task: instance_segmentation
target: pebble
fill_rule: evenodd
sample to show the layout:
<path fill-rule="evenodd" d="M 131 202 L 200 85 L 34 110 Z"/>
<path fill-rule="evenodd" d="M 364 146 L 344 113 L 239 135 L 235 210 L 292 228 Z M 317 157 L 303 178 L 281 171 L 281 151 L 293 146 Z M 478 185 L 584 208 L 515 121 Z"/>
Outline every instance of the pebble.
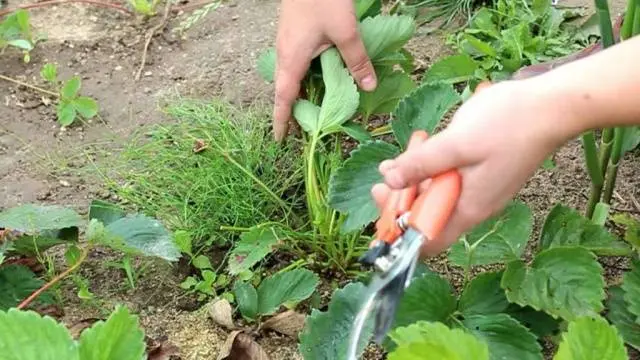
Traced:
<path fill-rule="evenodd" d="M 122 70 L 122 66 L 119 65 L 115 67 L 115 71 L 121 71 Z"/>
<path fill-rule="evenodd" d="M 71 185 L 68 181 L 64 180 L 60 180 L 59 182 L 61 186 L 62 185 L 64 187 L 70 187 Z"/>
<path fill-rule="evenodd" d="M 150 71 L 146 71 L 144 74 L 145 77 L 149 77 L 152 76 L 153 73 Z"/>

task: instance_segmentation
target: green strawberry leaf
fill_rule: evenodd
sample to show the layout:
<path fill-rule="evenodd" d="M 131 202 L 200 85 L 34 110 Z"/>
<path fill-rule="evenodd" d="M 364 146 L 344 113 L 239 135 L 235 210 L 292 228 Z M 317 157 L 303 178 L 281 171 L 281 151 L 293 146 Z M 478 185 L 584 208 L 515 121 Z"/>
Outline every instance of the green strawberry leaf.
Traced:
<path fill-rule="evenodd" d="M 540 239 L 540 249 L 546 249 L 561 246 L 581 246 L 593 251 L 596 255 L 617 256 L 628 255 L 633 251 L 628 245 L 609 232 L 602 226 L 592 222 L 577 211 L 561 204 L 557 204 L 548 214 L 544 223 Z"/>
<path fill-rule="evenodd" d="M 466 268 L 472 266 L 504 263 L 519 259 L 522 255 L 532 231 L 533 221 L 533 216 L 529 207 L 521 201 L 516 200 L 511 202 L 502 213 L 487 220 L 473 228 L 471 232 L 461 241 L 453 245 L 449 253 L 449 260 L 454 264 Z"/>
<path fill-rule="evenodd" d="M 373 140 L 372 135 L 360 124 L 353 121 L 349 121 L 344 123 L 341 129 L 344 132 L 361 143 L 365 143 Z"/>
<path fill-rule="evenodd" d="M 410 92 L 416 88 L 415 84 L 411 78 L 407 73 L 400 71 L 393 71 L 393 72 L 381 74 L 378 79 L 378 85 L 374 91 L 368 92 L 360 90 L 360 103 L 359 110 L 363 115 L 364 119 L 368 119 L 372 115 L 390 113 L 395 109 L 399 101 Z"/>
<path fill-rule="evenodd" d="M 640 325 L 640 261 L 636 259 L 632 259 L 632 266 L 631 270 L 624 273 L 621 287 L 624 292 L 624 299 L 627 304 L 628 311 L 636 316 L 636 322 Z"/>
<path fill-rule="evenodd" d="M 275 48 L 267 48 L 259 57 L 257 63 L 257 69 L 259 74 L 265 81 L 270 83 L 274 81 L 276 61 L 276 52 Z"/>
<path fill-rule="evenodd" d="M 359 26 L 360 34 L 369 58 L 374 61 L 380 57 L 399 50 L 412 38 L 416 30 L 416 26 L 414 21 L 410 16 L 400 15 L 379 15 L 364 19 Z"/>
<path fill-rule="evenodd" d="M 237 275 L 245 271 L 251 270 L 253 266 L 270 254 L 276 247 L 280 241 L 281 236 L 273 227 L 254 227 L 249 231 L 243 233 L 231 252 L 228 263 L 228 270 L 231 275 Z"/>
<path fill-rule="evenodd" d="M 35 291 L 44 285 L 44 281 L 38 279 L 34 273 L 28 267 L 13 264 L 0 267 L 0 310 L 6 310 L 15 307 Z"/>
<path fill-rule="evenodd" d="M 618 330 L 626 343 L 640 352 L 640 322 L 637 321 L 637 316 L 629 311 L 627 303 L 624 298 L 625 292 L 621 287 L 616 286 L 608 289 L 609 293 L 609 297 L 607 301 L 607 307 L 608 311 L 606 316 L 609 320 Z"/>
<path fill-rule="evenodd" d="M 122 251 L 129 252 L 140 252 L 146 256 L 155 256 L 170 261 L 176 261 L 180 258 L 180 253 L 174 241 L 172 236 L 159 221 L 141 214 L 128 215 L 113 222 L 106 226 L 105 229 L 107 236 L 103 244 Z"/>
<path fill-rule="evenodd" d="M 327 311 L 322 312 L 314 308 L 306 319 L 304 327 L 299 336 L 299 350 L 305 360 L 335 360 L 344 358 L 349 345 L 349 336 L 345 335 L 350 333 L 357 314 L 360 310 L 367 288 L 361 283 L 349 283 L 343 288 L 336 290 L 330 300 Z M 373 322 L 370 316 L 363 329 L 361 340 L 357 348 L 357 357 L 363 352 L 373 331 Z"/>
<path fill-rule="evenodd" d="M 364 18 L 374 16 L 379 14 L 381 10 L 381 0 L 355 0 L 356 15 L 359 20 Z"/>
<path fill-rule="evenodd" d="M 92 118 L 97 115 L 98 111 L 98 105 L 95 100 L 89 97 L 80 96 L 71 101 L 75 109 L 83 118 L 88 119 Z"/>
<path fill-rule="evenodd" d="M 54 205 L 46 205 L 27 204 L 11 208 L 0 213 L 0 228 L 3 228 L 25 233 L 33 234 L 48 230 L 57 230 L 74 227 L 79 227 L 83 222 L 82 218 L 72 209 Z"/>
<path fill-rule="evenodd" d="M 557 352 L 553 358 L 555 360 L 628 360 L 627 352 L 622 339 L 616 329 L 599 316 L 593 317 L 581 317 L 574 320 L 569 323 L 568 330 L 563 336 Z"/>
<path fill-rule="evenodd" d="M 357 110 L 359 103 L 359 95 L 356 84 L 344 64 L 337 49 L 331 47 L 320 55 L 323 79 L 325 86 L 325 91 L 319 115 L 319 119 L 317 131 L 322 132 L 326 129 L 330 129 L 341 125 L 351 118 Z"/>
<path fill-rule="evenodd" d="M 57 66 L 52 63 L 48 63 L 42 66 L 40 73 L 41 77 L 46 81 L 51 83 L 54 84 L 57 82 Z"/>
<path fill-rule="evenodd" d="M 80 360 L 141 360 L 145 354 L 145 348 L 144 333 L 139 325 L 137 316 L 130 314 L 126 307 L 118 306 L 106 321 L 100 321 L 96 323 L 90 328 L 83 331 L 80 337 L 79 344 Z"/>
<path fill-rule="evenodd" d="M 489 360 L 489 350 L 487 344 L 473 335 L 461 329 L 451 329 L 442 323 L 434 322 L 419 321 L 409 326 L 396 329 L 390 333 L 390 337 L 397 344 L 397 348 L 389 354 L 388 360 L 465 360 L 469 359 L 480 360 Z"/>
<path fill-rule="evenodd" d="M 320 111 L 320 107 L 309 101 L 304 99 L 301 99 L 296 101 L 293 107 L 293 115 L 296 120 L 303 130 L 307 132 L 312 134 L 318 131 Z"/>
<path fill-rule="evenodd" d="M 258 317 L 258 294 L 256 290 L 251 283 L 237 281 L 234 286 L 233 290 L 237 304 L 241 314 L 245 319 L 254 320 Z"/>
<path fill-rule="evenodd" d="M 501 284 L 505 291 L 509 301 L 524 306 L 529 306 L 537 310 L 542 310 L 556 318 L 561 318 L 569 321 L 582 316 L 596 314 L 603 310 L 604 288 L 603 269 L 592 252 L 580 247 L 555 247 L 539 253 L 528 268 L 522 260 L 515 260 L 507 264 Z"/>
<path fill-rule="evenodd" d="M 49 316 L 42 316 L 32 311 L 22 311 L 14 308 L 7 311 L 0 311 L 0 355 L 0 359 L 7 360 L 79 360 L 78 349 L 66 327 Z M 100 346 L 96 350 L 101 351 Z"/>
<path fill-rule="evenodd" d="M 503 271 L 498 272 L 487 272 L 480 274 L 470 281 L 461 294 L 458 304 L 458 309 L 464 316 L 488 314 L 492 314 L 504 312 L 507 308 L 509 304 L 504 291 L 500 286 Z"/>
<path fill-rule="evenodd" d="M 488 315 L 474 315 L 465 317 L 462 321 L 465 327 L 478 338 L 484 340 L 488 346 L 491 360 L 511 359 L 528 360 L 543 360 L 542 347 L 538 344 L 536 336 L 516 320 L 505 314 L 490 314 Z"/>
<path fill-rule="evenodd" d="M 33 49 L 33 45 L 30 41 L 23 39 L 15 39 L 7 42 L 7 44 L 18 48 L 23 50 L 30 51 Z"/>
<path fill-rule="evenodd" d="M 75 107 L 71 101 L 61 100 L 58 104 L 56 108 L 56 112 L 58 123 L 63 126 L 67 126 L 71 125 L 74 121 L 76 117 L 77 113 Z"/>
<path fill-rule="evenodd" d="M 428 70 L 424 74 L 422 82 L 426 84 L 436 84 L 441 83 L 450 84 L 454 84 L 470 80 L 474 78 L 475 74 L 479 67 L 478 63 L 466 54 L 459 54 L 446 57 L 439 60 L 430 66 Z"/>
<path fill-rule="evenodd" d="M 414 277 L 411 284 L 405 291 L 396 311 L 396 317 L 392 328 L 396 328 L 408 325 L 421 320 L 433 322 L 446 322 L 456 309 L 456 299 L 453 294 L 453 289 L 448 281 L 436 273 L 431 271 L 426 271 L 419 276 Z"/>
<path fill-rule="evenodd" d="M 635 219 L 634 217 L 626 213 L 617 213 L 619 214 L 614 214 L 610 217 L 611 221 L 615 223 L 620 226 L 625 226 L 626 228 L 624 234 L 624 241 L 625 241 L 632 246 L 637 250 L 640 249 L 640 220 Z"/>
<path fill-rule="evenodd" d="M 93 200 L 90 205 L 89 212 L 89 220 L 95 219 L 99 221 L 106 226 L 126 216 L 125 210 L 114 204 L 100 200 Z"/>
<path fill-rule="evenodd" d="M 362 228 L 378 217 L 379 212 L 370 193 L 373 185 L 382 181 L 382 177 L 378 170 L 378 166 L 382 161 L 395 157 L 399 152 L 398 148 L 388 143 L 381 141 L 376 141 L 358 145 L 341 167 L 335 171 L 330 180 L 328 202 L 332 208 L 347 215 L 347 219 L 340 230 L 346 233 Z"/>
<path fill-rule="evenodd" d="M 521 306 L 511 303 L 505 311 L 505 313 L 517 320 L 540 338 L 550 335 L 556 335 L 559 330 L 560 320 L 556 319 L 544 312 L 536 310 L 528 306 Z"/>
<path fill-rule="evenodd" d="M 395 136 L 400 145 L 405 148 L 408 141 L 413 132 L 417 130 L 426 130 L 429 134 L 433 133 L 435 129 L 445 114 L 461 101 L 461 97 L 451 85 L 442 84 L 434 85 L 425 84 L 419 87 L 400 101 L 393 113 L 393 119 L 391 123 Z"/>
<path fill-rule="evenodd" d="M 296 269 L 291 271 L 282 272 L 267 278 L 263 280 L 257 290 L 258 296 L 258 313 L 261 315 L 270 315 L 276 312 L 282 304 L 288 304 L 297 303 L 306 299 L 314 292 L 319 282 L 319 277 L 311 271 L 304 269 Z"/>
<path fill-rule="evenodd" d="M 75 98 L 77 95 L 81 86 L 81 79 L 77 76 L 75 76 L 65 82 L 61 90 L 61 97 L 65 100 L 69 101 Z"/>

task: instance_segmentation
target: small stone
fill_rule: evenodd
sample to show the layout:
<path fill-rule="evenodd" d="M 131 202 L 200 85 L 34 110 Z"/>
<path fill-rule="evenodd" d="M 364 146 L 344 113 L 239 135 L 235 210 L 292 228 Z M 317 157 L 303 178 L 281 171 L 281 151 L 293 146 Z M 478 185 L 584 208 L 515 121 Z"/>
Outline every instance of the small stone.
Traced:
<path fill-rule="evenodd" d="M 61 186 L 62 185 L 64 187 L 70 187 L 71 185 L 68 181 L 64 180 L 60 180 L 59 182 Z"/>
<path fill-rule="evenodd" d="M 39 200 L 41 201 L 49 199 L 51 196 L 52 195 L 50 191 L 46 191 L 46 192 L 41 193 L 37 195 L 37 200 Z"/>
<path fill-rule="evenodd" d="M 100 198 L 104 199 L 108 199 L 110 196 L 110 192 L 106 190 L 101 191 L 99 194 L 98 194 Z"/>
<path fill-rule="evenodd" d="M 150 71 L 146 71 L 144 74 L 145 77 L 149 77 L 152 76 L 153 73 Z"/>
<path fill-rule="evenodd" d="M 239 18 L 239 16 L 237 15 L 233 15 L 231 19 L 234 21 L 238 20 Z"/>
<path fill-rule="evenodd" d="M 119 65 L 115 67 L 115 71 L 121 71 L 122 70 L 122 66 Z"/>
<path fill-rule="evenodd" d="M 150 94 L 152 91 L 149 87 L 145 87 L 144 89 L 144 93 L 146 94 Z"/>

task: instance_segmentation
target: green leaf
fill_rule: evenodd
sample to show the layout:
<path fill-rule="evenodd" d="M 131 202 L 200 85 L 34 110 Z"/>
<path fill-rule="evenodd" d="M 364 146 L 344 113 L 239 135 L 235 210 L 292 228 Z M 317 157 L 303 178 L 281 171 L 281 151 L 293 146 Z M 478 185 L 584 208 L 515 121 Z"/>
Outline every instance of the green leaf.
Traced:
<path fill-rule="evenodd" d="M 81 79 L 77 76 L 75 76 L 65 82 L 61 90 L 61 95 L 64 100 L 70 100 L 74 99 L 77 95 L 81 86 Z"/>
<path fill-rule="evenodd" d="M 546 249 L 561 246 L 581 246 L 592 251 L 597 255 L 618 256 L 627 255 L 631 253 L 631 248 L 612 234 L 607 231 L 603 226 L 595 224 L 575 210 L 561 204 L 557 204 L 549 213 L 542 228 L 542 233 L 540 239 L 540 249 Z"/>
<path fill-rule="evenodd" d="M 80 360 L 138 360 L 142 359 L 145 353 L 145 349 L 144 334 L 139 325 L 137 316 L 130 314 L 126 307 L 118 306 L 106 321 L 101 321 L 97 322 L 90 328 L 82 332 L 79 343 Z"/>
<path fill-rule="evenodd" d="M 318 131 L 318 124 L 320 113 L 320 107 L 309 101 L 304 99 L 301 99 L 296 101 L 293 107 L 293 115 L 296 120 L 303 130 L 307 132 L 312 134 Z"/>
<path fill-rule="evenodd" d="M 257 63 L 257 69 L 261 77 L 266 81 L 270 83 L 274 81 L 276 61 L 276 52 L 275 48 L 267 48 L 259 57 Z"/>
<path fill-rule="evenodd" d="M 636 322 L 640 324 L 640 260 L 632 259 L 632 266 L 631 270 L 624 273 L 621 287 L 624 292 L 624 298 L 628 306 L 628 311 L 636 316 Z"/>
<path fill-rule="evenodd" d="M 397 329 L 390 333 L 390 337 L 399 345 L 388 357 L 389 360 L 466 360 L 470 359 L 477 360 L 490 360 L 489 351 L 486 343 L 474 336 L 461 329 L 451 329 L 442 323 L 434 322 L 419 321 L 409 326 Z"/>
<path fill-rule="evenodd" d="M 472 35 L 467 33 L 463 35 L 464 44 L 471 47 L 475 52 L 481 55 L 492 57 L 496 57 L 497 55 L 495 50 L 490 44 L 483 41 Z"/>
<path fill-rule="evenodd" d="M 14 239 L 13 239 L 11 252 L 27 256 L 37 256 L 40 252 L 45 251 L 50 248 L 57 245 L 73 242 L 77 242 L 79 239 L 79 227 L 69 227 L 64 229 L 52 230 L 44 230 L 38 233 L 30 234 L 22 234 Z"/>
<path fill-rule="evenodd" d="M 58 103 L 56 110 L 57 119 L 59 124 L 63 126 L 67 126 L 71 125 L 74 121 L 77 114 L 76 110 L 73 104 L 70 101 L 62 100 Z"/>
<path fill-rule="evenodd" d="M 57 67 L 55 64 L 51 63 L 46 63 L 41 69 L 40 74 L 42 78 L 43 79 L 51 83 L 56 83 L 57 79 Z"/>
<path fill-rule="evenodd" d="M 500 313 L 505 311 L 509 304 L 504 291 L 500 286 L 503 271 L 497 272 L 489 272 L 481 273 L 472 280 L 463 291 L 458 302 L 458 309 L 464 316 L 486 314 Z"/>
<path fill-rule="evenodd" d="M 619 213 L 617 214 L 613 214 L 610 218 L 613 222 L 620 226 L 626 226 L 624 236 L 624 240 L 635 248 L 640 250 L 640 220 L 635 219 L 634 217 L 629 214 L 625 213 Z"/>
<path fill-rule="evenodd" d="M 230 255 L 228 263 L 228 270 L 231 275 L 237 275 L 252 268 L 257 263 L 263 259 L 274 250 L 276 246 L 280 241 L 280 237 L 274 228 L 268 227 L 255 227 L 249 231 L 243 233 Z"/>
<path fill-rule="evenodd" d="M 443 84 L 432 85 L 426 84 L 421 86 L 399 102 L 393 114 L 393 119 L 391 123 L 396 138 L 403 148 L 404 148 L 413 132 L 417 130 L 425 130 L 430 134 L 432 134 L 444 115 L 448 112 L 461 101 L 461 97 L 451 85 Z"/>
<path fill-rule="evenodd" d="M 606 316 L 612 324 L 616 327 L 627 344 L 640 351 L 640 322 L 637 321 L 637 316 L 630 312 L 628 308 L 628 305 L 624 298 L 625 293 L 621 287 L 616 286 L 608 289 L 609 293 L 609 297 L 607 301 L 607 307 L 608 311 Z"/>
<path fill-rule="evenodd" d="M 370 192 L 373 185 L 382 181 L 382 177 L 378 170 L 378 166 L 382 161 L 395 157 L 399 152 L 398 148 L 388 143 L 381 141 L 376 141 L 358 145 L 341 167 L 335 171 L 330 180 L 328 200 L 330 206 L 334 209 L 348 215 L 347 219 L 341 230 L 345 232 L 349 232 L 359 229 L 368 224 L 378 216 L 379 212 L 372 197 Z"/>
<path fill-rule="evenodd" d="M 496 25 L 493 18 L 493 14 L 494 10 L 487 7 L 483 7 L 477 11 L 472 20 L 472 25 L 475 29 L 479 30 L 483 33 L 497 39 L 501 36 Z"/>
<path fill-rule="evenodd" d="M 34 273 L 27 267 L 18 265 L 8 265 L 6 266 L 0 267 L 0 310 L 6 310 L 16 306 L 44 284 L 42 280 L 38 279 Z"/>
<path fill-rule="evenodd" d="M 502 213 L 487 220 L 473 228 L 469 234 L 461 241 L 453 245 L 449 253 L 449 259 L 453 264 L 464 267 L 480 265 L 486 265 L 509 262 L 520 258 L 525 248 L 532 231 L 533 217 L 531 210 L 525 203 L 515 200 L 505 207 Z"/>
<path fill-rule="evenodd" d="M 353 121 L 349 121 L 342 125 L 341 131 L 342 130 L 348 135 L 355 139 L 361 143 L 366 143 L 364 142 L 372 141 L 373 139 L 372 135 L 360 124 Z"/>
<path fill-rule="evenodd" d="M 33 45 L 30 41 L 22 39 L 14 39 L 16 40 L 11 40 L 7 42 L 7 44 L 21 49 L 23 50 L 30 51 L 33 49 Z"/>
<path fill-rule="evenodd" d="M 431 65 L 424 75 L 422 82 L 426 84 L 435 84 L 439 83 L 454 84 L 470 80 L 474 78 L 475 74 L 479 67 L 477 62 L 475 62 L 472 58 L 465 54 L 458 54 L 443 58 Z"/>
<path fill-rule="evenodd" d="M 586 249 L 579 247 L 555 247 L 540 252 L 535 258 L 530 267 L 526 267 L 524 261 L 516 260 L 508 263 L 501 283 L 510 302 L 544 311 L 556 318 L 560 318 L 570 321 L 582 316 L 596 314 L 603 310 L 604 288 L 603 270 L 595 255 Z"/>
<path fill-rule="evenodd" d="M 66 327 L 49 316 L 43 317 L 35 312 L 18 310 L 14 308 L 7 311 L 0 311 L 0 356 L 1 360 L 78 360 L 78 349 Z"/>
<path fill-rule="evenodd" d="M 67 228 L 80 226 L 83 222 L 81 217 L 72 209 L 53 205 L 46 205 L 27 204 L 9 209 L 0 213 L 0 228 L 8 229 L 31 234 L 38 233 L 47 230 L 58 230 Z"/>
<path fill-rule="evenodd" d="M 374 16 L 379 14 L 381 10 L 381 0 L 355 0 L 356 15 L 359 20 L 364 18 Z"/>
<path fill-rule="evenodd" d="M 237 281 L 234 286 L 233 292 L 236 300 L 241 314 L 245 319 L 254 320 L 258 317 L 258 294 L 252 284 L 247 282 L 243 282 Z"/>
<path fill-rule="evenodd" d="M 436 273 L 427 271 L 420 276 L 415 277 L 410 285 L 406 290 L 398 306 L 394 323 L 393 328 L 405 326 L 421 320 L 436 322 L 445 322 L 450 315 L 456 310 L 456 300 L 453 294 L 453 290 L 448 281 Z"/>
<path fill-rule="evenodd" d="M 637 148 L 640 144 L 640 126 L 631 126 L 633 127 L 628 127 L 624 129 L 622 142 L 621 157 L 626 153 L 631 151 Z"/>
<path fill-rule="evenodd" d="M 484 340 L 488 346 L 491 360 L 511 359 L 526 360 L 541 360 L 543 359 L 541 346 L 537 343 L 537 338 L 525 327 L 516 320 L 505 314 L 490 314 L 488 315 L 478 315 L 466 316 L 462 321 L 466 328 L 478 338 Z"/>
<path fill-rule="evenodd" d="M 198 269 L 213 269 L 213 268 L 208 257 L 204 255 L 199 255 L 193 259 L 192 262 L 193 266 L 197 268 Z"/>
<path fill-rule="evenodd" d="M 414 21 L 410 16 L 400 15 L 378 15 L 378 16 L 367 18 L 362 21 L 359 26 L 361 37 L 366 49 L 367 53 L 372 61 L 374 61 L 381 56 L 394 52 L 402 48 L 413 36 L 416 30 L 416 26 Z"/>
<path fill-rule="evenodd" d="M 179 230 L 174 232 L 174 241 L 181 252 L 189 255 L 193 257 L 192 248 L 192 237 L 190 233 L 182 230 Z"/>
<path fill-rule="evenodd" d="M 78 247 L 74 245 L 73 246 L 69 246 L 66 250 L 64 254 L 66 264 L 70 267 L 75 265 L 81 257 L 82 253 L 82 250 Z"/>
<path fill-rule="evenodd" d="M 79 96 L 72 101 L 73 105 L 76 110 L 83 118 L 88 119 L 92 118 L 97 115 L 98 111 L 98 106 L 95 100 L 89 97 Z"/>
<path fill-rule="evenodd" d="M 353 324 L 362 304 L 367 288 L 361 283 L 349 283 L 343 288 L 339 289 L 334 292 L 328 305 L 327 311 L 322 312 L 314 308 L 306 319 L 304 327 L 299 336 L 300 343 L 299 350 L 305 360 L 335 360 L 344 359 L 349 345 L 349 339 L 347 335 L 351 332 Z M 363 351 L 373 331 L 373 323 L 370 317 L 363 330 L 361 340 L 357 348 L 358 357 Z"/>
<path fill-rule="evenodd" d="M 415 84 L 409 75 L 400 71 L 383 74 L 378 78 L 378 85 L 374 91 L 368 92 L 360 90 L 360 105 L 359 110 L 363 115 L 366 120 L 372 115 L 387 113 L 391 113 L 396 107 L 398 103 L 401 99 L 415 88 Z"/>
<path fill-rule="evenodd" d="M 568 330 L 563 336 L 557 352 L 553 359 L 558 360 L 627 360 L 628 356 L 621 337 L 616 329 L 599 316 L 592 317 L 581 317 L 569 323 Z"/>
<path fill-rule="evenodd" d="M 319 277 L 311 271 L 304 269 L 297 269 L 290 271 L 282 272 L 263 280 L 257 290 L 258 296 L 258 312 L 262 315 L 270 315 L 276 312 L 282 304 L 289 303 L 296 303 L 307 299 L 314 291 L 319 282 Z"/>
<path fill-rule="evenodd" d="M 359 94 L 355 83 L 349 72 L 343 63 L 337 48 L 330 48 L 321 54 L 320 59 L 323 79 L 325 86 L 325 92 L 320 110 L 318 127 L 317 131 L 321 132 L 327 129 L 341 125 L 352 117 L 359 105 Z"/>
<path fill-rule="evenodd" d="M 528 306 L 521 306 L 513 303 L 508 306 L 505 313 L 517 320 L 540 338 L 550 335 L 555 335 L 559 329 L 560 321 L 556 319 L 544 312 L 536 310 Z"/>
<path fill-rule="evenodd" d="M 101 222 L 106 226 L 126 216 L 125 210 L 114 204 L 100 200 L 93 200 L 90 205 L 89 212 L 89 220 L 96 219 Z"/>
<path fill-rule="evenodd" d="M 119 249 L 119 245 L 124 245 L 123 250 L 135 249 L 146 256 L 154 256 L 162 258 L 169 261 L 177 261 L 180 256 L 180 252 L 173 240 L 171 235 L 159 221 L 141 214 L 127 216 L 110 223 L 105 229 L 107 233 L 117 241 L 104 244 L 114 246 Z"/>

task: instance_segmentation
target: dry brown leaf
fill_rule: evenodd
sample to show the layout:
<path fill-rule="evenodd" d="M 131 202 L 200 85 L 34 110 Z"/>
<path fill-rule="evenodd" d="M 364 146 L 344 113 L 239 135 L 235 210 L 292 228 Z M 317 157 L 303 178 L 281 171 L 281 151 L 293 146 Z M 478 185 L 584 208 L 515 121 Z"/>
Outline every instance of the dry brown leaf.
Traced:
<path fill-rule="evenodd" d="M 146 350 L 148 356 L 147 360 L 169 360 L 180 359 L 180 352 L 178 347 L 169 342 L 167 336 L 163 336 L 157 339 L 153 339 L 148 337 L 145 339 L 147 347 Z"/>
<path fill-rule="evenodd" d="M 251 336 L 241 331 L 243 330 L 236 330 L 231 333 L 222 347 L 218 355 L 217 360 L 268 360 L 270 359 L 268 355 L 257 342 L 255 342 Z"/>
<path fill-rule="evenodd" d="M 70 327 L 69 326 L 69 331 L 71 335 L 74 339 L 78 339 L 82 331 L 92 326 L 95 322 L 103 320 L 104 319 L 96 318 L 86 318 L 88 319 L 83 319 L 75 323 Z"/>
<path fill-rule="evenodd" d="M 236 328 L 233 322 L 232 316 L 233 312 L 232 308 L 229 302 L 225 299 L 220 299 L 212 302 L 207 305 L 208 311 L 210 316 L 216 324 L 220 325 L 230 330 L 232 330 Z"/>
<path fill-rule="evenodd" d="M 278 314 L 270 318 L 263 323 L 261 327 L 263 329 L 270 329 L 285 335 L 297 338 L 299 332 L 303 329 L 305 320 L 305 316 L 293 310 L 288 310 L 288 311 Z"/>
<path fill-rule="evenodd" d="M 203 151 L 208 148 L 208 147 L 205 141 L 201 139 L 198 139 L 194 141 L 193 150 L 194 153 L 198 153 Z"/>

